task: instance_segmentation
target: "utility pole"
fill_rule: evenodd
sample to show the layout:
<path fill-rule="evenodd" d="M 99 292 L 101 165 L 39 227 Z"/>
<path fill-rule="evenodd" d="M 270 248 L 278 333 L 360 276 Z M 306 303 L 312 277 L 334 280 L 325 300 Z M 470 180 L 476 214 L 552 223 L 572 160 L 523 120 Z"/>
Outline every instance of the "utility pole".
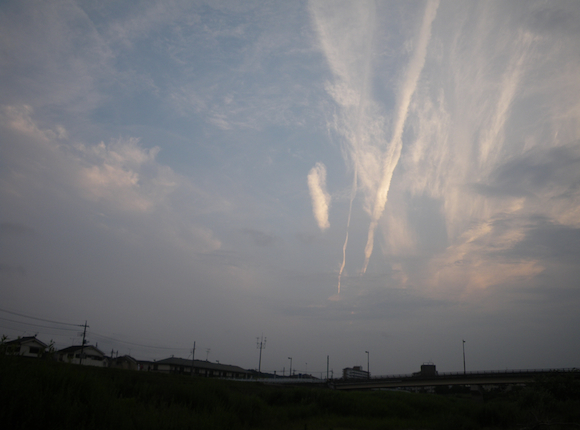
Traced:
<path fill-rule="evenodd" d="M 257 347 L 260 351 L 259 356 L 259 367 L 258 372 L 261 373 L 261 360 L 262 350 L 265 349 L 266 342 L 266 338 L 262 335 L 259 339 L 257 336 Z"/>
<path fill-rule="evenodd" d="M 289 374 L 290 378 L 292 375 L 292 357 L 288 357 L 289 361 L 290 359 L 290 365 Z"/>
<path fill-rule="evenodd" d="M 191 374 L 193 377 L 194 373 L 194 361 L 196 345 L 196 342 L 194 341 L 192 353 L 192 363 Z"/>
<path fill-rule="evenodd" d="M 365 352 L 367 355 L 367 367 L 368 379 L 370 379 L 370 368 L 369 363 L 370 365 L 369 355 L 369 351 L 365 351 Z"/>
<path fill-rule="evenodd" d="M 463 361 L 464 371 L 464 375 L 466 374 L 466 370 L 465 357 L 465 340 L 462 340 L 463 350 Z"/>
<path fill-rule="evenodd" d="M 88 326 L 87 325 L 87 321 L 85 321 L 83 333 L 83 337 L 82 341 L 81 352 L 79 362 L 79 366 L 80 364 L 81 366 L 84 353 L 84 346 L 86 342 L 86 330 Z"/>
<path fill-rule="evenodd" d="M 327 373 L 326 378 L 328 381 L 329 377 L 329 355 L 327 355 Z"/>

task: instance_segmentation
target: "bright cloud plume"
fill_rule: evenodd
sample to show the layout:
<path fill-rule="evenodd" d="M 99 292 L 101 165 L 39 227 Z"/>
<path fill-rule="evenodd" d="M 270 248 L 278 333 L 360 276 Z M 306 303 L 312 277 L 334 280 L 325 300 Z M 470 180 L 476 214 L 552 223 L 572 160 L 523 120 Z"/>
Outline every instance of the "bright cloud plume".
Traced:
<path fill-rule="evenodd" d="M 416 88 L 418 80 L 424 65 L 427 47 L 430 37 L 432 23 L 435 18 L 439 2 L 430 0 L 427 4 L 418 38 L 417 45 L 411 58 L 400 92 L 393 133 L 386 152 L 382 158 L 381 178 L 377 189 L 372 212 L 367 241 L 365 248 L 365 259 L 362 273 L 366 272 L 373 249 L 375 232 L 376 227 L 384 211 L 394 171 L 399 161 L 403 144 L 402 139 L 403 132 L 406 121 L 411 100 Z"/>
<path fill-rule="evenodd" d="M 411 100 L 424 64 L 433 21 L 437 14 L 438 1 L 431 1 L 427 3 L 417 40 L 401 85 L 396 91 L 398 99 L 390 139 L 386 138 L 389 129 L 385 111 L 373 97 L 374 77 L 376 66 L 374 62 L 376 45 L 376 7 L 374 2 L 354 3 L 343 3 L 338 7 L 334 4 L 330 7 L 323 3 L 312 1 L 311 11 L 322 49 L 334 76 L 335 83 L 327 83 L 327 91 L 338 104 L 338 111 L 331 126 L 341 135 L 348 161 L 356 173 L 353 187 L 355 194 L 359 183 L 365 195 L 365 208 L 370 216 L 367 242 L 364 251 L 365 258 L 362 273 L 366 272 L 373 249 L 375 230 L 385 208 L 393 174 L 400 157 L 403 143 L 402 138 Z"/>
<path fill-rule="evenodd" d="M 308 185 L 312 202 L 313 213 L 318 225 L 321 230 L 324 230 L 330 227 L 328 218 L 329 214 L 328 214 L 331 201 L 331 197 L 326 189 L 326 168 L 324 164 L 319 162 L 310 171 L 308 175 Z"/>

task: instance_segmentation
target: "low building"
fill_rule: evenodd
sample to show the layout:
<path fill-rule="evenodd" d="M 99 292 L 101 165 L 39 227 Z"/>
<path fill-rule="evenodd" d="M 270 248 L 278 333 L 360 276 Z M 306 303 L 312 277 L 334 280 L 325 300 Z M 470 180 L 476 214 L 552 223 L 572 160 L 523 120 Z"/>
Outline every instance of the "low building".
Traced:
<path fill-rule="evenodd" d="M 343 371 L 343 379 L 368 379 L 370 376 L 369 372 L 363 370 L 361 366 L 355 366 L 351 368 L 344 368 Z"/>
<path fill-rule="evenodd" d="M 132 357 L 128 355 L 124 355 L 122 356 L 118 356 L 114 358 L 112 357 L 108 359 L 110 368 L 114 368 L 130 370 L 139 370 L 139 363 Z"/>
<path fill-rule="evenodd" d="M 43 355 L 48 346 L 44 343 L 39 340 L 34 336 L 20 338 L 10 341 L 4 343 L 3 345 L 5 353 L 11 355 L 16 355 L 28 357 L 33 357 L 37 358 Z"/>
<path fill-rule="evenodd" d="M 214 363 L 208 361 L 183 359 L 183 358 L 170 357 L 169 358 L 149 363 L 148 366 L 153 371 L 176 374 L 185 374 L 208 377 L 214 377 L 240 379 L 247 379 L 251 378 L 251 372 L 237 366 Z"/>
<path fill-rule="evenodd" d="M 57 350 L 56 356 L 58 361 L 74 364 L 80 364 L 90 366 L 103 367 L 107 367 L 107 361 L 104 353 L 95 346 L 87 345 L 83 346 L 77 345 L 79 346 L 71 346 L 58 351 Z"/>
<path fill-rule="evenodd" d="M 421 370 L 418 372 L 413 373 L 413 376 L 437 376 L 438 374 L 435 364 L 431 362 L 428 362 L 421 365 Z"/>

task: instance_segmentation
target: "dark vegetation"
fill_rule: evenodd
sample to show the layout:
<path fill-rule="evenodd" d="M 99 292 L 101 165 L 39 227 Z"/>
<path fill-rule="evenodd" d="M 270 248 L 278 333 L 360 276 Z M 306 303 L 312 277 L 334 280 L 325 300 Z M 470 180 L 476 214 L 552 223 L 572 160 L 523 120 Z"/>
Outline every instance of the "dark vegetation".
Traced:
<path fill-rule="evenodd" d="M 385 391 L 341 392 L 328 389 L 263 385 L 255 382 L 241 382 L 100 368 L 83 367 L 44 360 L 5 356 L 0 356 L 0 424 L 6 429 L 58 428 L 63 429 L 279 429 L 524 429 L 546 430 L 580 428 L 580 378 L 573 375 L 555 377 L 539 381 L 531 387 L 485 393 L 476 397 L 464 389 L 441 389 L 439 394 L 423 394 Z"/>

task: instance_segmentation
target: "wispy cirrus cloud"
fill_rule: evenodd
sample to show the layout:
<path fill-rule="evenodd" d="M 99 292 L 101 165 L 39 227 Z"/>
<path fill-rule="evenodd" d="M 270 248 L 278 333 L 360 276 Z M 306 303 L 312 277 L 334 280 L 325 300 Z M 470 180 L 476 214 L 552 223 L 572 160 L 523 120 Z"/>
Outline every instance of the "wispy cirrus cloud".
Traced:
<path fill-rule="evenodd" d="M 577 180 L 572 172 L 577 159 L 578 135 L 569 121 L 577 104 L 567 97 L 569 93 L 579 94 L 580 86 L 569 77 L 569 69 L 578 70 L 578 62 L 569 58 L 554 34 L 548 35 L 525 20 L 515 21 L 511 14 L 503 14 L 496 8 L 482 6 L 458 11 L 453 26 L 443 29 L 443 23 L 435 22 L 432 44 L 440 49 L 426 59 L 424 80 L 413 100 L 409 119 L 412 138 L 402 156 L 398 188 L 411 193 L 411 201 L 428 196 L 442 203 L 440 211 L 445 223 L 446 247 L 445 252 L 430 256 L 429 279 L 421 280 L 436 290 L 470 291 L 537 277 L 550 266 L 544 259 L 508 252 L 527 239 L 533 216 L 543 215 L 560 227 L 577 225 L 579 201 L 574 184 Z M 402 231 L 417 227 L 408 223 L 409 207 L 385 223 L 385 231 Z M 565 70 L 555 67 L 556 63 L 567 64 Z M 552 106 L 546 111 L 539 106 Z M 554 5 L 553 12 L 562 5 Z"/>
<path fill-rule="evenodd" d="M 372 212 L 367 241 L 365 248 L 365 259 L 362 272 L 366 272 L 373 249 L 375 230 L 384 211 L 394 171 L 399 161 L 403 144 L 402 137 L 404 128 L 407 118 L 411 99 L 416 89 L 418 80 L 424 65 L 427 48 L 431 33 L 431 25 L 436 16 L 439 1 L 431 1 L 427 3 L 415 50 L 412 56 L 400 91 L 392 136 L 385 154 L 382 158 L 381 178 L 377 189 Z"/>
<path fill-rule="evenodd" d="M 427 2 L 415 34 L 406 41 L 405 48 L 409 54 L 407 63 L 396 68 L 398 79 L 390 79 L 396 99 L 391 106 L 368 89 L 377 89 L 379 56 L 377 47 L 383 35 L 375 29 L 374 19 L 377 6 L 372 1 L 355 5 L 344 4 L 332 9 L 311 1 L 310 8 L 320 46 L 333 74 L 333 81 L 326 83 L 326 91 L 337 104 L 328 126 L 341 138 L 346 165 L 354 172 L 353 195 L 362 190 L 363 206 L 370 218 L 362 271 L 367 271 L 379 225 L 382 237 L 381 246 L 385 257 L 401 261 L 409 255 L 421 255 L 427 265 L 426 272 L 433 275 L 427 285 L 438 278 L 444 286 L 443 273 L 458 274 L 455 284 L 486 286 L 526 276 L 531 278 L 541 273 L 543 265 L 525 258 L 508 260 L 494 276 L 484 276 L 485 268 L 498 262 L 488 256 L 495 244 L 509 250 L 526 236 L 525 219 L 532 214 L 543 213 L 555 222 L 574 225 L 579 203 L 568 168 L 555 159 L 558 150 L 548 150 L 549 157 L 542 163 L 536 156 L 551 146 L 565 152 L 576 151 L 578 137 L 570 118 L 578 118 L 578 103 L 567 96 L 578 93 L 579 85 L 570 78 L 570 70 L 578 70 L 578 62 L 566 57 L 564 46 L 557 43 L 557 37 L 535 22 L 542 17 L 552 22 L 560 5 L 547 12 L 537 3 L 523 20 L 488 4 L 457 8 L 435 2 Z M 500 231 L 496 219 L 514 218 L 508 231 Z M 528 173 L 505 181 L 508 170 L 515 174 L 525 168 Z M 541 176 L 552 184 L 552 188 L 534 186 Z M 550 111 L 540 109 L 541 100 L 552 100 Z M 412 282 L 425 282 L 410 273 L 404 277 Z M 554 73 L 554 61 L 568 66 Z M 432 234 L 423 228 L 425 222 L 433 223 Z M 412 212 L 419 208 L 428 212 L 419 217 Z M 344 251 L 338 283 L 347 259 Z M 449 22 L 439 16 L 454 17 Z"/>
<path fill-rule="evenodd" d="M 359 185 L 365 194 L 365 207 L 370 216 L 370 222 L 364 254 L 362 273 L 366 272 L 373 249 L 376 228 L 385 208 L 393 174 L 400 157 L 403 143 L 402 138 L 411 100 L 424 64 L 433 21 L 436 17 L 438 1 L 427 2 L 415 47 L 400 87 L 396 92 L 398 96 L 390 140 L 387 139 L 388 127 L 385 118 L 387 110 L 381 107 L 373 97 L 374 56 L 376 19 L 376 8 L 374 2 L 334 5 L 330 7 L 319 2 L 311 2 L 310 6 L 322 50 L 334 75 L 334 83 L 327 83 L 327 90 L 338 105 L 338 112 L 335 116 L 332 126 L 342 137 L 348 162 L 355 172 L 351 205 Z M 343 251 L 343 261 L 339 275 L 339 282 L 345 263 L 345 252 L 348 241 L 348 231 Z"/>

